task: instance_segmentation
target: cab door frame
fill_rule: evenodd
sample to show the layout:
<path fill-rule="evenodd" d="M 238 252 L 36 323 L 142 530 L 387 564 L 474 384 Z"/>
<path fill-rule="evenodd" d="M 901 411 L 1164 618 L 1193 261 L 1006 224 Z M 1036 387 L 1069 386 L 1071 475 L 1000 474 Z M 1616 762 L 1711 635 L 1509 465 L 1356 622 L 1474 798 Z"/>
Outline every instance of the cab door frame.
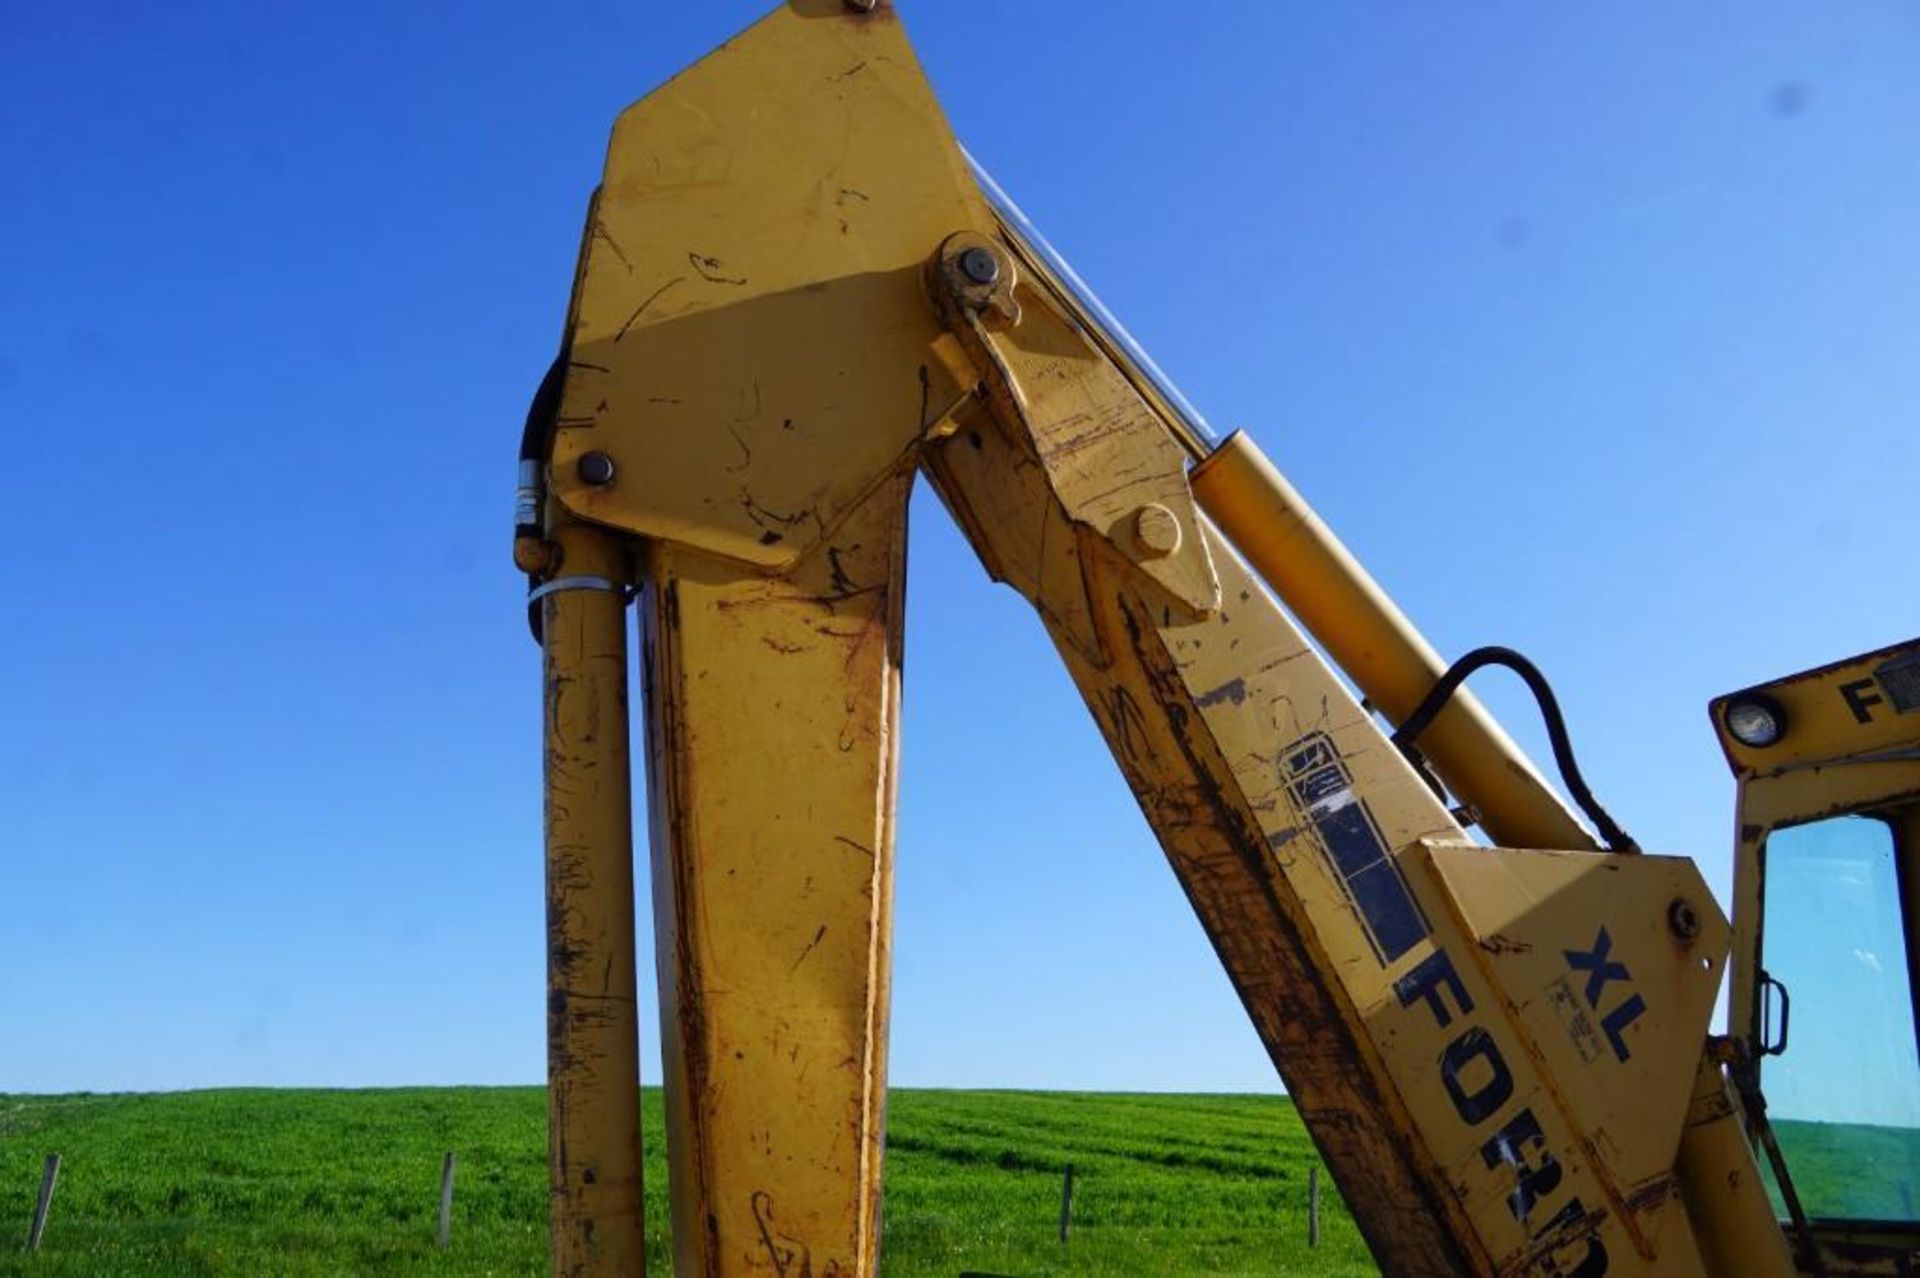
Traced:
<path fill-rule="evenodd" d="M 1761 1061 L 1767 995 L 1764 989 L 1766 852 L 1769 835 L 1779 830 L 1849 814 L 1887 819 L 1894 832 L 1895 866 L 1915 1023 L 1920 1028 L 1920 638 L 1714 699 L 1709 705 L 1714 729 L 1738 784 L 1732 906 L 1733 945 L 1729 963 L 1729 1031 L 1749 1061 Z M 1920 1224 L 1815 1218 L 1810 1225 L 1833 1273 L 1905 1272 L 1884 1266 L 1920 1251 Z M 1729 723 L 1764 721 L 1769 715 L 1778 731 L 1773 741 L 1741 740 Z M 1767 715 L 1740 714 L 1758 705 Z"/>

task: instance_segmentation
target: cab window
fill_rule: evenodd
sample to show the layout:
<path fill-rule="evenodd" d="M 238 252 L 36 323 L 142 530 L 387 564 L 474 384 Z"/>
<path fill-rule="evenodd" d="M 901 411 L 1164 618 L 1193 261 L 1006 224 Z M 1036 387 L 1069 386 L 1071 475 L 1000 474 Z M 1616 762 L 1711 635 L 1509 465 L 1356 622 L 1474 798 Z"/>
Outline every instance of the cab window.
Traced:
<path fill-rule="evenodd" d="M 1809 1216 L 1894 1221 L 1920 1221 L 1920 1075 L 1894 826 L 1874 817 L 1851 815 L 1773 831 L 1765 844 L 1762 982 L 1763 1037 L 1783 1050 L 1762 1060 L 1761 1084 L 1788 1170 Z"/>

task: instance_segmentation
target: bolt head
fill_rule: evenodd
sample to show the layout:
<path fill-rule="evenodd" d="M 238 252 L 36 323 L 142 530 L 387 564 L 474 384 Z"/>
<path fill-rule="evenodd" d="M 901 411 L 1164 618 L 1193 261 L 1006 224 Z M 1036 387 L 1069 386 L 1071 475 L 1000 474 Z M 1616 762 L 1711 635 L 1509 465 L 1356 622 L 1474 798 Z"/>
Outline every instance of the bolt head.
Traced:
<path fill-rule="evenodd" d="M 590 486 L 601 487 L 612 483 L 615 475 L 615 466 L 612 458 L 606 453 L 596 451 L 584 454 L 579 458 L 575 468 L 580 481 Z"/>
<path fill-rule="evenodd" d="M 965 249 L 959 256 L 958 266 L 962 274 L 973 283 L 980 285 L 991 285 L 998 280 L 1000 273 L 1000 264 L 995 253 L 983 247 L 976 246 Z"/>
<path fill-rule="evenodd" d="M 1149 557 L 1160 558 L 1174 553 L 1181 544 L 1181 529 L 1177 517 L 1163 505 L 1150 504 L 1139 508 L 1134 517 L 1134 534 L 1141 551 Z"/>
<path fill-rule="evenodd" d="M 1675 935 L 1684 940 L 1695 939 L 1700 933 L 1702 925 L 1698 912 L 1692 904 L 1683 898 L 1676 898 L 1670 904 L 1668 911 L 1668 920 L 1670 928 Z"/>

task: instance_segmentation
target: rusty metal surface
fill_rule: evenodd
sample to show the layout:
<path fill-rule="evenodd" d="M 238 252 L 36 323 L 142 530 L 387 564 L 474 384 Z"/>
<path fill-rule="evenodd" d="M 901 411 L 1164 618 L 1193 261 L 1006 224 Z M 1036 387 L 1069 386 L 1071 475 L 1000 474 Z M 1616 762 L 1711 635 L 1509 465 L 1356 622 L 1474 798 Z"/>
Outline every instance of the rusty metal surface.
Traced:
<path fill-rule="evenodd" d="M 1036 603 L 1373 1249 L 1388 1273 L 1703 1272 L 1673 1171 L 1683 1113 L 1703 1041 L 1726 931 L 1689 862 L 1477 849 L 1231 553 L 1197 517 L 1193 534 L 1216 568 L 1221 606 L 1195 614 L 1154 577 L 1155 551 L 1122 519 L 1085 516 L 1083 456 L 1123 459 L 1106 465 L 1139 516 L 1170 484 L 1184 483 L 1156 416 L 1124 382 L 1086 374 L 1071 377 L 1095 404 L 1039 393 L 1069 379 L 1062 367 L 1104 362 L 1096 346 L 1051 323 L 1056 314 L 1043 294 L 1020 296 L 1017 324 L 948 307 L 949 320 L 978 364 L 984 394 L 927 446 L 926 468 L 985 564 Z M 1584 1058 L 1549 994 L 1578 957 L 1607 972 L 1640 976 L 1592 1014 L 1586 1042 L 1609 1052 Z M 1701 906 L 1694 933 L 1682 942 L 1668 934 L 1672 901 L 1685 897 Z M 1071 415 L 1074 447 L 1062 455 L 1052 411 Z M 1454 894 L 1434 858 L 1446 857 L 1469 888 Z M 1777 1237 L 1758 1240 L 1751 1272 L 1763 1273 Z M 1491 1069 L 1478 1092 L 1448 1073 Z M 1373 861 L 1355 868 L 1354 838 L 1371 839 Z"/>
<path fill-rule="evenodd" d="M 548 1053 L 550 1244 L 553 1273 L 569 1277 L 643 1272 L 638 1057 L 627 691 L 626 605 L 620 593 L 594 589 L 551 593 L 542 600 L 545 701 L 545 814 L 548 969 Z M 606 533 L 577 525 L 551 530 L 570 570 L 624 584 L 630 577 L 625 551 Z"/>
<path fill-rule="evenodd" d="M 1455 827 L 1232 557 L 1213 552 L 1229 605 L 1201 623 L 1168 624 L 1127 554 L 1086 527 L 1072 525 L 1045 486 L 1044 472 L 991 422 L 972 422 L 928 454 L 931 475 L 988 563 L 1018 562 L 1042 542 L 1060 550 L 1021 580 L 1040 584 L 1034 599 L 1088 702 L 1378 1259 L 1392 1274 L 1494 1272 L 1495 1258 L 1484 1249 L 1374 1042 L 1349 977 L 1368 946 L 1352 907 L 1325 876 L 1312 837 L 1279 789 L 1279 759 L 1288 741 L 1321 732 L 1344 742 L 1343 756 L 1368 771 L 1364 788 L 1384 824 L 1406 839 Z M 1104 657 L 1091 657 L 1059 619 L 1083 617 L 1104 640 Z M 1375 967 L 1371 1000 L 1387 995 L 1386 972 Z M 1430 1059 L 1402 1065 L 1432 1077 Z"/>
<path fill-rule="evenodd" d="M 768 577 L 693 549 L 661 546 L 649 571 L 645 606 L 654 901 L 663 1018 L 676 1273 L 864 1276 L 876 1268 L 881 1189 L 905 507 L 911 472 L 902 472 L 880 487 L 786 576 Z"/>
<path fill-rule="evenodd" d="M 1083 317 L 995 227 L 889 8 L 794 0 L 622 116 L 585 237 L 546 484 L 550 538 L 588 520 L 643 558 L 649 805 L 677 1272 L 684 1274 L 872 1275 L 878 1256 L 905 505 L 913 467 L 922 464 L 989 570 L 1034 602 L 1378 1259 L 1389 1274 L 1703 1273 L 1672 1169 L 1676 1119 L 1634 1116 L 1621 1088 L 1685 1094 L 1706 1025 L 1696 992 L 1717 963 L 1712 919 L 1690 946 L 1647 949 L 1672 887 L 1613 892 L 1609 856 L 1511 890 L 1478 882 L 1484 868 L 1451 816 L 1270 598 L 1195 502 L 1178 433 Z M 590 878 L 562 857 L 557 1026 L 555 1261 L 558 1272 L 630 1273 L 626 1172 L 595 1160 L 633 1154 L 631 1074 L 615 1040 L 632 988 L 588 969 L 616 946 L 614 836 L 612 639 L 587 644 L 548 682 L 569 746 L 552 845 L 592 848 Z M 1610 966 L 1638 969 L 1646 1044 L 1618 1017 L 1581 1037 L 1542 991 L 1555 954 L 1606 973 L 1597 994 L 1623 995 Z M 940 245 L 993 253 L 997 269 L 941 270 Z M 588 571 L 571 543 L 527 558 L 551 574 Z M 566 641 L 585 596 L 555 595 L 542 605 Z M 1573 1082 L 1567 1068 L 1617 1069 Z M 593 669 L 592 697 L 570 681 Z"/>
<path fill-rule="evenodd" d="M 1820 1239 L 1827 1272 L 1835 1278 L 1913 1278 L 1920 1270 L 1920 1237 L 1912 1227 L 1902 1228 L 1891 1223 L 1822 1221 L 1814 1226 Z"/>
<path fill-rule="evenodd" d="M 905 494 L 920 433 L 962 395 L 922 278 L 928 252 L 951 231 L 992 224 L 890 7 L 793 0 L 621 115 L 587 224 L 569 313 L 557 413 L 541 477 L 557 513 L 644 540 L 653 885 L 662 992 L 676 1269 L 683 1274 L 870 1274 L 877 1251 L 891 889 L 892 795 Z M 593 1272 L 630 1272 L 611 1257 Z M 557 1208 L 556 1235 L 573 1228 Z"/>

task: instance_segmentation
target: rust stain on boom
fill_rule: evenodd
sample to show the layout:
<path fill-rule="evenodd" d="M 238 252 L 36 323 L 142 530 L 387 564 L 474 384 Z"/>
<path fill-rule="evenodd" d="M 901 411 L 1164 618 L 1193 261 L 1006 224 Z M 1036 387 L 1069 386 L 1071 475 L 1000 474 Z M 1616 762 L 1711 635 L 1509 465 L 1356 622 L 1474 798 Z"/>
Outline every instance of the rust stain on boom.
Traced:
<path fill-rule="evenodd" d="M 872 1275 L 878 1266 L 907 491 L 922 468 L 990 572 L 1031 601 L 1075 679 L 1377 1259 L 1392 1274 L 1707 1274 L 1733 1219 L 1766 1206 L 1750 1156 L 1700 1107 L 1718 1068 L 1701 1054 L 1728 931 L 1691 864 L 1671 858 L 1477 846 L 1241 561 L 1262 511 L 1286 495 L 1244 436 L 1201 462 L 1215 505 L 1195 497 L 1195 431 L 1000 206 L 978 188 L 888 7 L 794 0 L 621 115 L 589 220 L 549 415 L 526 460 L 517 558 L 543 594 L 548 662 L 555 1272 L 632 1273 L 640 1250 L 630 947 L 616 903 L 629 887 L 621 589 L 642 586 L 651 865 L 661 986 L 675 1267 L 682 1274 Z M 1592 844 L 1505 738 L 1463 703 L 1444 738 L 1490 827 L 1581 850 Z M 1413 656 L 1386 665 L 1400 696 L 1422 687 L 1420 644 L 1328 535 L 1319 562 L 1359 613 L 1362 649 L 1386 626 Z M 1688 1113 L 1699 1116 L 1693 1171 L 1731 1176 L 1725 1199 L 1675 1170 Z M 1744 1248 L 1742 1271 L 1777 1278 L 1788 1268 L 1777 1237 Z M 1689 935 L 1670 933 L 1675 901 L 1688 903 Z"/>

